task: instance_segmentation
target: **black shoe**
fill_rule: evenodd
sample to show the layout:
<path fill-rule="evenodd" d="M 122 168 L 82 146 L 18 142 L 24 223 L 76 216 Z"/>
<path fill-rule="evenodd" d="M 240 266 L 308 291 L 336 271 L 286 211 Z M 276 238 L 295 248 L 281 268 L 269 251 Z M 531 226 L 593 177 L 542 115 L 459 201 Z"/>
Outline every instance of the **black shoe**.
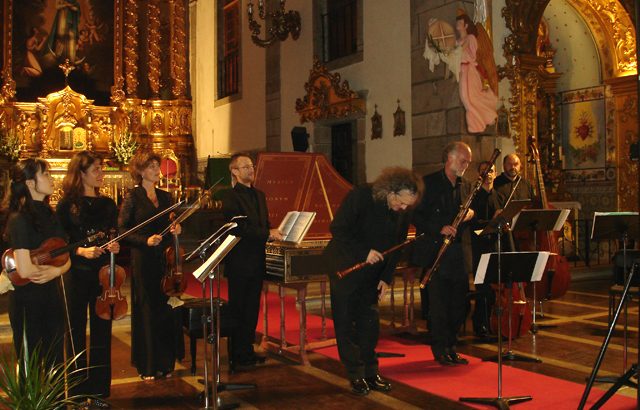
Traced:
<path fill-rule="evenodd" d="M 487 326 L 481 325 L 483 326 L 481 326 L 474 330 L 474 335 L 479 338 L 484 339 L 489 337 L 490 336 L 490 332 Z"/>
<path fill-rule="evenodd" d="M 364 379 L 369 389 L 379 391 L 386 392 L 390 391 L 392 387 L 390 383 L 386 380 L 382 378 L 379 374 L 372 377 L 368 377 Z"/>
<path fill-rule="evenodd" d="M 452 352 L 454 353 L 450 353 L 447 355 L 451 362 L 455 364 L 468 365 L 468 360 L 464 358 L 457 354 L 458 353 Z"/>
<path fill-rule="evenodd" d="M 369 394 L 370 389 L 365 379 L 360 378 L 362 379 L 355 379 L 350 382 L 352 390 L 353 393 L 359 396 L 365 396 Z"/>
<path fill-rule="evenodd" d="M 454 366 L 457 364 L 448 356 L 450 355 L 437 355 L 439 356 L 435 356 L 435 359 L 440 365 L 445 366 Z"/>

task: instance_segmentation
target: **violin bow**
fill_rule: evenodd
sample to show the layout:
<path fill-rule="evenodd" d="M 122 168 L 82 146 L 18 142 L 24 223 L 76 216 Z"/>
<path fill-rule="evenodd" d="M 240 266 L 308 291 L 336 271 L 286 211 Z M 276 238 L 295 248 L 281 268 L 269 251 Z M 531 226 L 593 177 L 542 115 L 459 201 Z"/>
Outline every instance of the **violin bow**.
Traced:
<path fill-rule="evenodd" d="M 167 232 L 168 233 L 172 226 L 183 222 L 192 215 L 203 205 L 205 198 L 210 197 L 213 189 L 222 181 L 224 177 L 222 177 L 217 181 L 201 195 L 200 195 L 198 199 L 191 204 L 171 223 L 158 235 L 164 236 Z"/>

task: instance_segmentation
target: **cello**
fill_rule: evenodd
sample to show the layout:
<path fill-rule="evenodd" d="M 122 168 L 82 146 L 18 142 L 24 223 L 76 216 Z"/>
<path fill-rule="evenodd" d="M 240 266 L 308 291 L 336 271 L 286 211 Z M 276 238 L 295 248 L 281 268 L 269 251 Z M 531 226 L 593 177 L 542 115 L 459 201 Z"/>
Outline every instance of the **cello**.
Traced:
<path fill-rule="evenodd" d="M 98 272 L 99 281 L 102 287 L 102 294 L 96 299 L 95 309 L 97 316 L 105 320 L 118 320 L 123 318 L 127 315 L 128 305 L 126 299 L 120 292 L 120 288 L 126 278 L 126 271 L 120 266 L 116 265 L 115 260 L 115 255 L 112 251 L 110 254 L 110 264 L 102 267 Z M 115 236 L 115 230 L 111 231 L 111 239 L 113 240 Z"/>
<path fill-rule="evenodd" d="M 567 258 L 561 255 L 558 242 L 559 233 L 550 231 L 537 231 L 536 236 L 537 240 L 533 247 L 534 250 L 545 251 L 549 251 L 551 254 L 541 280 L 528 287 L 527 290 L 532 289 L 536 292 L 527 296 L 538 295 L 542 299 L 556 299 L 565 295 L 569 287 L 571 278 Z M 531 136 L 529 142 L 530 150 L 535 167 L 536 183 L 538 191 L 538 209 L 552 209 L 547 200 L 540 160 L 540 156 L 535 136 Z"/>

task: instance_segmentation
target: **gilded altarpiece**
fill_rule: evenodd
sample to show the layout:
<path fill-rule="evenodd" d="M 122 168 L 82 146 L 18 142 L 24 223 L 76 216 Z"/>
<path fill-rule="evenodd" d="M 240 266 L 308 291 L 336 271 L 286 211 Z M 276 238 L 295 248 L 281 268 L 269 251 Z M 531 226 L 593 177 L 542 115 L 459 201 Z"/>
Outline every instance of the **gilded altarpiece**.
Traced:
<path fill-rule="evenodd" d="M 637 67 L 635 30 L 630 17 L 619 1 L 599 0 L 566 0 L 582 17 L 590 30 L 601 58 L 601 69 L 605 84 L 611 85 L 613 103 L 608 108 L 607 117 L 615 119 L 614 136 L 607 141 L 607 159 L 615 158 L 618 169 L 616 177 L 617 202 L 614 209 L 627 210 L 637 209 L 637 178 L 632 175 L 635 164 L 628 165 L 628 142 L 637 137 L 637 121 L 628 120 L 621 124 L 621 112 L 628 112 L 636 93 L 634 88 L 614 87 L 618 83 L 626 83 L 635 76 Z M 507 62 L 499 71 L 501 77 L 509 79 L 511 95 L 509 101 L 510 133 L 517 151 L 522 157 L 529 154 L 528 136 L 542 134 L 556 147 L 560 145 L 557 119 L 550 124 L 555 127 L 555 131 L 547 135 L 538 128 L 540 123 L 541 89 L 545 90 L 542 96 L 552 96 L 555 91 L 548 91 L 549 77 L 547 56 L 537 53 L 536 48 L 539 42 L 538 28 L 549 0 L 506 0 L 502 15 L 511 34 L 506 38 L 503 48 Z M 557 152 L 551 152 L 541 161 L 548 192 L 558 194 L 558 199 L 567 199 L 559 186 L 562 161 L 558 161 Z M 548 99 L 541 104 L 548 106 L 548 113 L 542 115 L 554 115 L 553 99 Z"/>
<path fill-rule="evenodd" d="M 25 6 L 31 1 L 3 0 L 1 9 L 3 25 L 2 84 L 0 91 L 0 138 L 17 140 L 20 146 L 20 157 L 38 156 L 46 158 L 54 165 L 54 173 L 66 169 L 64 165 L 75 153 L 84 149 L 95 151 L 106 158 L 114 175 L 125 175 L 125 164 L 119 164 L 111 148 L 124 136 L 130 135 L 140 146 L 174 154 L 180 162 L 182 186 L 188 185 L 194 178 L 195 153 L 191 128 L 191 102 L 188 96 L 187 33 L 187 0 L 150 0 L 144 3 L 131 0 L 81 0 L 67 1 L 64 8 L 55 9 L 55 0 L 39 1 L 32 16 L 24 14 Z M 36 87 L 29 88 L 38 91 L 35 99 L 19 98 L 30 94 L 16 90 L 40 84 L 38 78 L 44 76 L 45 69 L 56 73 L 62 80 L 61 86 L 50 93 Z M 100 89 L 99 93 L 80 93 L 74 86 L 74 73 L 82 73 L 90 83 L 92 73 L 103 73 L 85 90 Z M 112 195 L 116 197 L 124 184 L 118 183 L 110 187 Z M 58 60 L 69 60 L 66 73 L 58 67 Z M 90 48 L 103 44 L 102 53 Z M 167 50 L 167 58 L 161 58 L 160 50 Z M 95 99 L 99 99 L 104 104 L 94 105 Z M 24 25 L 25 18 L 32 23 Z"/>

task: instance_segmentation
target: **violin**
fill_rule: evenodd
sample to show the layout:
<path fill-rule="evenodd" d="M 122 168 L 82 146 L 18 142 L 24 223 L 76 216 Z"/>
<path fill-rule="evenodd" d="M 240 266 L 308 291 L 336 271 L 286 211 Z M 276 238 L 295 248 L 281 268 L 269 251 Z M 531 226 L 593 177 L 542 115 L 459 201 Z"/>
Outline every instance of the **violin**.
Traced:
<path fill-rule="evenodd" d="M 173 245 L 165 250 L 166 274 L 161 281 L 161 286 L 164 293 L 168 296 L 180 297 L 186 289 L 187 283 L 186 277 L 183 274 L 183 263 L 185 251 L 179 244 L 179 235 L 173 233 Z M 173 221 L 159 235 L 163 236 L 170 232 L 171 227 L 181 223 L 189 217 L 207 201 L 213 189 L 221 180 L 220 179 L 176 218 L 172 217 Z"/>
<path fill-rule="evenodd" d="M 570 277 L 569 263 L 565 257 L 560 255 L 560 249 L 558 241 L 559 237 L 559 232 L 543 231 L 536 232 L 537 243 L 532 245 L 534 250 L 545 251 L 549 251 L 551 254 L 541 280 L 526 289 L 534 289 L 538 298 L 543 299 L 554 299 L 559 298 L 565 295 L 569 287 L 571 278 Z M 535 137 L 531 135 L 530 140 L 530 150 L 535 166 L 536 181 L 539 195 L 539 208 L 544 209 L 548 209 L 552 208 L 549 204 L 546 195 L 540 161 L 540 156 Z M 533 292 L 528 296 L 533 297 Z"/>
<path fill-rule="evenodd" d="M 39 247 L 29 251 L 31 260 L 34 265 L 49 265 L 59 267 L 64 265 L 69 259 L 69 252 L 85 244 L 97 241 L 106 235 L 102 232 L 98 232 L 69 245 L 63 238 L 55 237 L 49 238 L 42 242 Z M 20 277 L 17 271 L 14 254 L 14 249 L 8 249 L 3 253 L 1 263 L 4 270 L 14 286 L 23 286 L 29 283 L 29 279 Z"/>
<path fill-rule="evenodd" d="M 179 235 L 173 233 L 173 245 L 165 250 L 165 257 L 167 268 L 166 270 L 167 274 L 161 279 L 161 285 L 164 293 L 168 296 L 173 296 L 178 297 L 182 295 L 186 289 L 187 281 L 183 274 L 183 270 L 182 268 L 185 250 L 179 245 Z"/>
<path fill-rule="evenodd" d="M 121 293 L 120 289 L 126 278 L 126 271 L 120 266 L 116 265 L 115 260 L 115 255 L 112 251 L 110 254 L 110 264 L 102 267 L 98 273 L 99 281 L 103 291 L 96 301 L 95 310 L 98 317 L 105 320 L 118 320 L 123 318 L 127 315 L 128 307 L 127 300 Z M 112 230 L 111 236 L 112 240 L 115 236 L 115 230 Z"/>

